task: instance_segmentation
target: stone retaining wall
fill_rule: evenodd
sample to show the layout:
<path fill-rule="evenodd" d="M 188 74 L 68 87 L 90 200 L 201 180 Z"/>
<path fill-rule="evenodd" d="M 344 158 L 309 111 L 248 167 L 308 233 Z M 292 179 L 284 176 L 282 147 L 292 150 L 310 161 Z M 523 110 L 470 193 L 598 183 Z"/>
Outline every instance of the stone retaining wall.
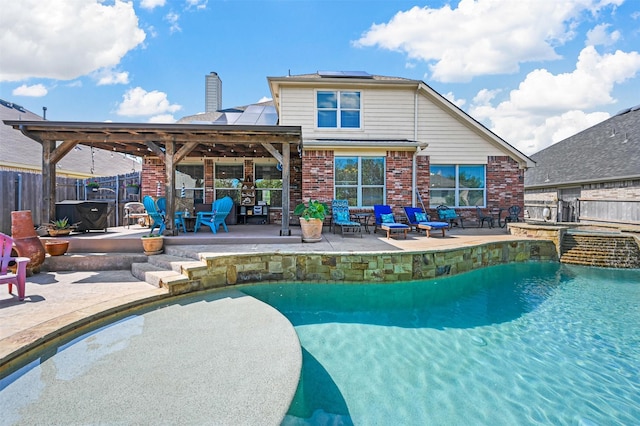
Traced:
<path fill-rule="evenodd" d="M 185 267 L 182 273 L 189 278 L 163 284 L 169 287 L 172 294 L 178 294 L 207 289 L 249 283 L 310 281 L 315 282 L 391 282 L 427 279 L 445 275 L 452 275 L 483 267 L 512 262 L 539 261 L 558 261 L 556 246 L 551 241 L 539 240 L 519 240 L 494 242 L 476 246 L 436 251 L 420 252 L 364 253 L 339 253 L 325 254 L 291 253 L 229 254 L 207 253 L 200 255 L 206 266 Z"/>

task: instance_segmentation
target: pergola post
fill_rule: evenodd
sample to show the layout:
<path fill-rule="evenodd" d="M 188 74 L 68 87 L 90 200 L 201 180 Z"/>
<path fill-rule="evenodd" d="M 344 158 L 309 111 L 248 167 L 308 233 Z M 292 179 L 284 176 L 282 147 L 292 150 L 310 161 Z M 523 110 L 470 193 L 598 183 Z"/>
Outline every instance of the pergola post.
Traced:
<path fill-rule="evenodd" d="M 42 188 L 43 206 L 40 219 L 41 220 L 40 224 L 47 224 L 56 219 L 55 218 L 56 186 L 56 164 L 53 160 L 53 155 L 56 145 L 55 140 L 42 140 L 41 143 L 43 151 L 42 162 Z"/>
<path fill-rule="evenodd" d="M 166 142 L 165 147 L 165 195 L 167 203 L 166 219 L 166 229 L 173 235 L 177 235 L 177 229 L 174 229 L 175 199 L 175 173 L 176 165 L 174 161 L 175 141 L 171 140 Z"/>
<path fill-rule="evenodd" d="M 290 175 L 291 177 L 290 168 L 290 145 L 287 141 L 282 144 L 282 180 L 283 184 L 282 195 L 282 225 L 280 233 L 280 236 L 291 236 L 291 231 L 289 228 L 290 206 Z"/>

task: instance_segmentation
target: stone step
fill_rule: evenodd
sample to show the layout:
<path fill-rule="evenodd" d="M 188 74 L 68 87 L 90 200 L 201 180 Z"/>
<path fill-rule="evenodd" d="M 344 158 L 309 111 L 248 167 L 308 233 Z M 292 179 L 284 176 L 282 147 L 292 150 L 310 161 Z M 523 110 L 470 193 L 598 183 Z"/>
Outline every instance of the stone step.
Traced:
<path fill-rule="evenodd" d="M 163 287 L 163 280 L 171 278 L 177 278 L 183 276 L 179 273 L 153 264 L 146 262 L 148 263 L 134 263 L 132 266 L 132 275 L 138 279 L 146 282 L 157 287 Z"/>
<path fill-rule="evenodd" d="M 130 270 L 133 263 L 147 262 L 147 256 L 141 253 L 68 253 L 61 256 L 46 256 L 43 266 L 43 270 L 56 271 L 94 271 L 117 270 Z"/>

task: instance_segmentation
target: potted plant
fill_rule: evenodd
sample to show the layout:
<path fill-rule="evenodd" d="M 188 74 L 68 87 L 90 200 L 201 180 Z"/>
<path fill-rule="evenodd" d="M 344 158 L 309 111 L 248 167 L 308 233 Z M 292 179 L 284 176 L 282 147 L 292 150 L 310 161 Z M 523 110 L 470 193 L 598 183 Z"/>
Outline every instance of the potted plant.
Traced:
<path fill-rule="evenodd" d="M 86 188 L 96 193 L 100 185 L 99 184 L 97 181 L 90 181 L 86 183 Z"/>
<path fill-rule="evenodd" d="M 299 216 L 302 233 L 302 238 L 304 242 L 316 242 L 321 241 L 322 228 L 324 220 L 328 211 L 327 205 L 316 200 L 309 200 L 308 204 L 302 203 L 298 204 L 294 210 L 294 214 Z"/>
<path fill-rule="evenodd" d="M 48 233 L 49 235 L 54 237 L 61 236 L 65 236 L 70 234 L 72 230 L 72 226 L 69 222 L 67 217 L 59 220 L 53 220 L 49 226 Z"/>
<path fill-rule="evenodd" d="M 139 189 L 140 187 L 138 183 L 130 183 L 126 185 L 126 194 L 129 195 L 136 195 L 139 193 Z"/>
<path fill-rule="evenodd" d="M 143 235 L 141 239 L 143 247 L 144 252 L 146 255 L 150 255 L 161 254 L 163 251 L 163 244 L 164 240 L 162 235 L 158 234 L 148 233 L 150 234 Z"/>

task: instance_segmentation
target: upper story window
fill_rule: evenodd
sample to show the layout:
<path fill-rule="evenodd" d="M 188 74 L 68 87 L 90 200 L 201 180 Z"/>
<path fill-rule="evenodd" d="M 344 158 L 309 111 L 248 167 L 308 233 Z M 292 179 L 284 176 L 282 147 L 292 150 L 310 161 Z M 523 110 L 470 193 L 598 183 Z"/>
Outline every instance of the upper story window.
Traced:
<path fill-rule="evenodd" d="M 317 123 L 319 128 L 360 128 L 360 92 L 350 91 L 317 91 Z"/>

